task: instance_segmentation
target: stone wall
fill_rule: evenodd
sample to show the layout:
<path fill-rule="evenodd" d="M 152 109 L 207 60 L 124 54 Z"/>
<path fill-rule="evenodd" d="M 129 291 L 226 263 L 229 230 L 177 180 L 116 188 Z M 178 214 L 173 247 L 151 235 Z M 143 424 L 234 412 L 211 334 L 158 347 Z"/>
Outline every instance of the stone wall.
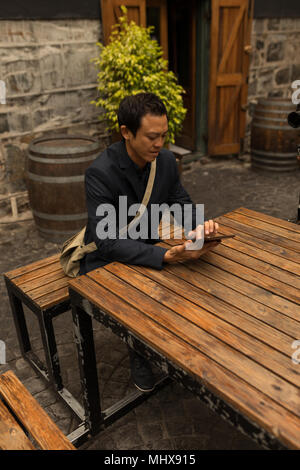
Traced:
<path fill-rule="evenodd" d="M 6 87 L 6 104 L 0 104 L 0 195 L 25 190 L 24 173 L 26 151 L 31 140 L 42 135 L 63 133 L 95 136 L 106 145 L 106 135 L 103 124 L 98 121 L 99 109 L 89 103 L 97 96 L 96 82 L 97 71 L 90 59 L 97 56 L 99 49 L 96 44 L 101 38 L 101 23 L 96 20 L 7 21 L 1 20 L 0 25 L 0 80 L 4 80 Z"/>
<path fill-rule="evenodd" d="M 252 39 L 253 54 L 251 60 L 248 95 L 250 100 L 254 98 L 267 96 L 290 97 L 292 92 L 291 83 L 295 80 L 300 79 L 300 18 L 283 18 L 279 19 L 257 19 L 253 20 Z"/>
<path fill-rule="evenodd" d="M 25 190 L 24 170 L 28 144 L 33 138 L 54 133 L 82 134 L 97 137 L 105 146 L 108 142 L 104 126 L 98 122 L 99 110 L 89 102 L 97 96 L 96 82 L 97 71 L 90 59 L 97 56 L 99 51 L 96 44 L 101 38 L 101 25 L 98 20 L 2 21 L 0 23 L 0 80 L 5 80 L 7 91 L 6 104 L 0 104 L 0 195 Z M 300 78 L 300 19 L 255 19 L 253 23 L 252 42 L 253 50 L 249 74 L 249 103 L 255 102 L 258 97 L 275 96 L 290 97 L 292 92 L 291 83 Z M 251 118 L 251 105 L 248 113 L 245 151 L 249 151 L 249 138 Z"/>
<path fill-rule="evenodd" d="M 292 94 L 295 90 L 291 86 L 294 81 L 300 79 L 300 18 L 274 18 L 270 19 L 254 19 L 251 39 L 253 52 L 251 58 L 249 74 L 248 102 L 249 106 L 245 144 L 245 151 L 249 151 L 250 147 L 250 131 L 251 121 L 255 104 L 260 97 L 280 97 L 290 99 Z"/>

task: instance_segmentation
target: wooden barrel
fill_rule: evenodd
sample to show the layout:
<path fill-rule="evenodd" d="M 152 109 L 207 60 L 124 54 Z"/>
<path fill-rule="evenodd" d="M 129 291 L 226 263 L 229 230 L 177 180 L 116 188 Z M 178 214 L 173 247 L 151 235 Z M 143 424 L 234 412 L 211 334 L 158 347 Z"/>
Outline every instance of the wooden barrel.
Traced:
<path fill-rule="evenodd" d="M 291 100 L 278 98 L 266 98 L 258 100 L 255 110 L 251 126 L 251 157 L 252 167 L 262 170 L 274 172 L 281 172 L 294 171 L 300 168 L 297 159 L 297 147 L 300 143 L 300 129 L 296 129 L 289 126 L 287 119 L 290 112 L 295 111 L 295 106 Z"/>
<path fill-rule="evenodd" d="M 86 224 L 87 218 L 84 183 L 84 172 L 100 152 L 100 145 L 94 138 L 79 136 L 60 135 L 53 137 L 45 137 L 36 139 L 31 142 L 28 149 L 27 168 L 27 182 L 30 204 L 38 231 L 46 239 L 57 242 L 61 242 L 80 230 Z"/>

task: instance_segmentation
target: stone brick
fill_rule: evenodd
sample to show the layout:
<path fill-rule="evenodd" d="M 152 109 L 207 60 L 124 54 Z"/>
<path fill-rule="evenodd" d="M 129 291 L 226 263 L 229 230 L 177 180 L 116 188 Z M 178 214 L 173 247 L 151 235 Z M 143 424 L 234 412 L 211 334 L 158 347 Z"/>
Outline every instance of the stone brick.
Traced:
<path fill-rule="evenodd" d="M 1 113 L 0 116 L 0 136 L 3 133 L 8 132 L 9 130 L 7 114 L 6 113 L 4 114 Z"/>
<path fill-rule="evenodd" d="M 60 46 L 55 47 L 53 46 L 48 46 L 41 49 L 40 52 L 40 66 L 41 70 L 42 90 L 48 90 L 64 87 L 63 59 Z"/>
<path fill-rule="evenodd" d="M 267 26 L 268 30 L 276 30 L 276 31 L 280 29 L 280 18 L 272 18 L 268 20 Z"/>
<path fill-rule="evenodd" d="M 256 41 L 256 46 L 257 50 L 260 50 L 264 48 L 264 41 L 260 39 Z"/>
<path fill-rule="evenodd" d="M 254 32 L 259 33 L 257 34 L 262 34 L 264 32 L 265 28 L 265 20 L 263 19 L 254 19 L 253 24 L 253 28 Z"/>
<path fill-rule="evenodd" d="M 296 80 L 300 80 L 300 64 L 294 64 L 292 65 L 291 82 L 292 82 Z"/>
<path fill-rule="evenodd" d="M 278 98 L 284 97 L 284 90 L 280 89 L 276 89 L 278 90 L 272 90 L 268 92 L 268 97 L 270 97 L 271 99 L 271 97 L 275 98 L 276 97 L 280 97 Z"/>
<path fill-rule="evenodd" d="M 10 132 L 24 132 L 32 130 L 32 125 L 31 114 L 27 112 L 29 111 L 24 110 L 20 111 L 19 110 L 15 112 L 11 112 L 8 114 L 8 118 L 9 128 Z"/>
<path fill-rule="evenodd" d="M 54 114 L 54 111 L 48 108 L 44 109 L 39 109 L 34 112 L 32 117 L 33 121 L 33 128 L 40 126 L 50 121 Z"/>
<path fill-rule="evenodd" d="M 63 47 L 64 55 L 64 66 L 65 82 L 66 86 L 74 86 L 83 84 L 85 85 L 89 83 L 96 83 L 97 75 L 97 71 L 94 65 L 89 60 L 97 55 L 97 51 L 95 47 L 91 47 L 74 45 L 67 45 Z"/>
<path fill-rule="evenodd" d="M 57 44 L 72 40 L 72 33 L 69 20 L 62 20 L 40 21 L 36 20 L 32 22 L 32 32 L 33 36 L 37 42 Z"/>
<path fill-rule="evenodd" d="M 281 69 L 276 73 L 275 80 L 278 85 L 280 85 L 290 83 L 290 68 L 288 67 Z"/>
<path fill-rule="evenodd" d="M 272 68 L 268 68 L 266 69 L 262 69 L 257 75 L 257 95 L 262 96 L 266 96 L 268 92 L 274 88 L 273 80 L 274 74 L 274 72 Z"/>
<path fill-rule="evenodd" d="M 271 62 L 278 61 L 282 60 L 284 57 L 284 45 L 283 41 L 279 41 L 281 42 L 273 42 L 268 45 L 267 52 L 267 62 Z"/>

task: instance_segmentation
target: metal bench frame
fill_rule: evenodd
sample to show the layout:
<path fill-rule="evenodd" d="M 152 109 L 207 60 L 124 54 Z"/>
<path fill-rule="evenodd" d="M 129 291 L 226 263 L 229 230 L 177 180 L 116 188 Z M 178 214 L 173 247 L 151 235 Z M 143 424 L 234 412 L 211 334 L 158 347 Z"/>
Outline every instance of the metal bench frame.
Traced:
<path fill-rule="evenodd" d="M 90 426 L 89 418 L 86 411 L 71 393 L 64 387 L 61 375 L 61 371 L 53 325 L 53 318 L 72 309 L 71 308 L 70 298 L 57 303 L 48 308 L 44 309 L 40 307 L 19 287 L 14 282 L 9 276 L 7 272 L 4 276 L 20 348 L 21 353 L 25 360 L 29 363 L 42 379 L 46 381 L 75 414 L 79 418 L 81 422 L 75 430 L 67 436 L 73 445 L 77 447 L 86 441 L 94 431 L 94 427 Z M 134 391 L 98 415 L 97 420 L 97 432 L 104 429 L 154 394 L 169 382 L 169 378 L 158 382 L 154 390 L 149 393 L 143 393 L 138 390 Z M 35 314 L 38 320 L 46 362 L 46 367 L 32 350 L 24 311 L 23 304 L 27 306 L 31 312 Z M 97 392 L 99 392 L 97 383 Z"/>

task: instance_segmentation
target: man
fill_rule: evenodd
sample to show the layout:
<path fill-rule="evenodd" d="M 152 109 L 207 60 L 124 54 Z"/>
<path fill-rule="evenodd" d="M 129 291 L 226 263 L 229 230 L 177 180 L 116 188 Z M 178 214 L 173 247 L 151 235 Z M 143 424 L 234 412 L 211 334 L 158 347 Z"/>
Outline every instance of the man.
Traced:
<path fill-rule="evenodd" d="M 154 245 L 159 239 L 152 239 L 149 235 L 151 227 L 151 210 L 146 213 L 149 231 L 137 240 L 131 237 L 123 238 L 118 235 L 121 228 L 118 223 L 121 210 L 119 196 L 127 196 L 127 208 L 142 201 L 150 171 L 151 162 L 156 161 L 156 174 L 148 208 L 155 204 L 160 205 L 164 203 L 170 206 L 176 203 L 183 207 L 188 204 L 193 206 L 193 233 L 190 233 L 191 238 L 200 238 L 202 227 L 196 227 L 196 211 L 188 194 L 181 185 L 175 158 L 171 152 L 163 147 L 168 131 L 168 120 L 166 108 L 162 102 L 156 95 L 149 93 L 143 93 L 127 97 L 120 103 L 118 114 L 119 127 L 123 140 L 112 145 L 96 158 L 86 172 L 85 179 L 88 220 L 84 243 L 96 242 L 98 250 L 88 254 L 81 260 L 80 274 L 83 274 L 113 261 L 117 261 L 128 264 L 147 266 L 161 270 L 165 264 L 188 260 L 198 259 L 201 255 L 217 243 L 210 242 L 199 250 L 188 250 L 188 246 L 192 241 L 167 249 Z M 141 391 L 151 391 L 155 383 L 149 363 L 129 348 L 130 362 L 133 382 Z M 109 207 L 115 208 L 116 236 L 99 237 L 99 227 L 105 216 L 102 208 Z M 218 224 L 210 220 L 204 223 L 205 234 L 212 234 L 218 230 Z"/>

